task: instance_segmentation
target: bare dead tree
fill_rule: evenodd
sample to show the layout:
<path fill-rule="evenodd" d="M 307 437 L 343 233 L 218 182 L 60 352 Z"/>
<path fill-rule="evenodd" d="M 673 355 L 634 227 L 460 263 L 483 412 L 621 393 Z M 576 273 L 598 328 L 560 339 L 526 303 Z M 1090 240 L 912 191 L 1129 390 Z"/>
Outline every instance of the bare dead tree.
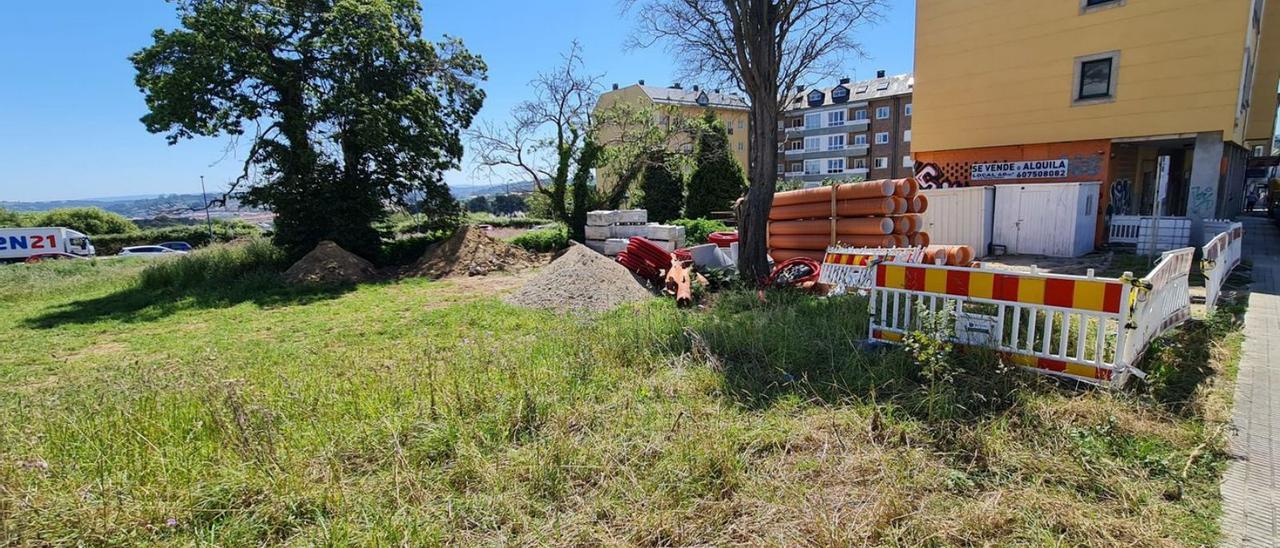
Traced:
<path fill-rule="evenodd" d="M 805 78 L 831 77 L 846 58 L 863 54 L 853 32 L 860 25 L 875 21 L 886 0 L 620 0 L 624 12 L 634 13 L 639 25 L 629 44 L 633 47 L 648 47 L 661 42 L 681 61 L 683 76 L 719 81 L 735 86 L 751 99 L 749 190 L 739 221 L 741 244 L 739 263 L 742 279 L 759 284 L 768 274 L 766 241 L 768 213 L 771 207 L 776 176 L 777 128 L 788 91 Z"/>
<path fill-rule="evenodd" d="M 476 159 L 478 169 L 496 177 L 526 177 L 533 181 L 535 190 L 549 198 L 556 221 L 569 222 L 570 213 L 566 201 L 570 179 L 576 171 L 592 169 L 595 165 L 580 165 L 586 142 L 590 139 L 591 115 L 599 90 L 600 75 L 585 74 L 580 43 L 574 41 L 564 56 L 561 65 L 550 71 L 540 73 L 530 84 L 536 98 L 519 103 L 513 110 L 509 121 L 504 124 L 486 123 L 467 133 Z"/>

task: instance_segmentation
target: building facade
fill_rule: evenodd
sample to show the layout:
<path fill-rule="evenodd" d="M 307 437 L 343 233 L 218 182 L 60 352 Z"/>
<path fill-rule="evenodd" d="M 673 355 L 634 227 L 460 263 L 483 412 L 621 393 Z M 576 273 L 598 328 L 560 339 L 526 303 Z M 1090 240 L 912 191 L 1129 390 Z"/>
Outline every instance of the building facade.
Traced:
<path fill-rule="evenodd" d="M 918 0 L 915 75 L 921 85 L 915 99 L 925 113 L 916 123 L 915 155 L 917 176 L 926 186 L 1091 182 L 1103 184 L 1098 209 L 1098 241 L 1107 218 L 1116 214 L 1149 215 L 1155 208 L 1157 181 L 1167 180 L 1165 199 L 1158 207 L 1163 215 L 1184 215 L 1192 220 L 1192 244 L 1200 240 L 1202 219 L 1233 216 L 1242 209 L 1245 161 L 1256 150 L 1268 155 L 1274 127 L 1277 85 L 1280 78 L 1280 0 L 993 0 L 979 3 L 966 0 Z"/>
<path fill-rule="evenodd" d="M 638 84 L 623 87 L 613 84 L 612 89 L 600 96 L 595 107 L 596 116 L 602 111 L 620 103 L 627 103 L 640 108 L 651 108 L 655 121 L 668 127 L 679 124 L 681 119 L 699 119 L 709 109 L 725 124 L 732 154 L 746 173 L 749 165 L 749 121 L 750 107 L 746 100 L 736 95 L 704 89 L 697 85 L 687 89 L 678 83 L 666 87 L 645 85 L 642 79 Z M 692 135 L 685 133 L 673 133 L 667 148 L 672 151 L 691 151 L 694 145 Z M 607 189 L 616 183 L 616 176 L 606 167 L 597 169 L 596 177 L 599 188 Z M 603 124 L 599 129 L 599 139 L 602 144 L 618 137 L 622 129 Z"/>
<path fill-rule="evenodd" d="M 843 78 L 834 87 L 806 89 L 800 85 L 788 99 L 779 126 L 778 176 L 780 180 L 813 183 L 830 179 L 857 180 L 910 177 L 914 168 L 911 150 L 912 93 L 914 80 L 911 74 L 885 76 L 881 70 L 875 79 L 855 82 Z"/>

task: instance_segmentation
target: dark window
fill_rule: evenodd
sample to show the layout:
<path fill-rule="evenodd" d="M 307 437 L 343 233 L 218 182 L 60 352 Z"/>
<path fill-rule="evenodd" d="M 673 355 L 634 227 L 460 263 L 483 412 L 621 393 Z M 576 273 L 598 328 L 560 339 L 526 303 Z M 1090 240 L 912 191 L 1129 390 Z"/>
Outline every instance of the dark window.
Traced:
<path fill-rule="evenodd" d="M 1085 0 L 1085 7 L 1090 7 L 1112 3 L 1119 0 Z"/>
<path fill-rule="evenodd" d="M 1080 85 L 1077 98 L 1081 100 L 1110 97 L 1111 93 L 1111 83 L 1113 59 L 1108 58 L 1082 62 L 1081 67 Z"/>

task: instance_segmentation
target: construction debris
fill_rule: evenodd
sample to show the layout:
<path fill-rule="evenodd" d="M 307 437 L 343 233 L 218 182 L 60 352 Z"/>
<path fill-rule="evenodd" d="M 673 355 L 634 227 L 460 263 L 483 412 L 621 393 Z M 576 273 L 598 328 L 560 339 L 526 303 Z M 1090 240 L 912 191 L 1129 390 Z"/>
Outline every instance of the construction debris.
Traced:
<path fill-rule="evenodd" d="M 343 249 L 332 241 L 322 241 L 317 246 L 289 268 L 283 276 L 289 283 L 299 283 L 325 285 L 352 284 L 369 281 L 375 278 L 377 273 L 372 263 Z"/>
<path fill-rule="evenodd" d="M 469 226 L 460 228 L 450 238 L 429 247 L 421 259 L 410 268 L 409 275 L 437 278 L 457 276 L 478 276 L 500 271 L 511 272 L 537 266 L 543 261 L 538 255 L 490 236 L 481 229 Z"/>
<path fill-rule="evenodd" d="M 667 252 L 671 252 L 682 246 L 685 238 L 685 227 L 647 222 L 647 211 L 642 209 L 634 210 L 605 210 L 588 212 L 587 223 L 585 229 L 586 245 L 597 252 L 613 257 L 625 249 L 628 238 L 641 237 L 649 240 Z"/>
<path fill-rule="evenodd" d="M 574 244 L 561 256 L 552 262 L 521 288 L 506 298 L 506 302 L 521 306 L 567 312 L 596 312 L 609 310 L 625 303 L 642 301 L 653 296 L 643 283 L 620 264 L 582 245 Z"/>

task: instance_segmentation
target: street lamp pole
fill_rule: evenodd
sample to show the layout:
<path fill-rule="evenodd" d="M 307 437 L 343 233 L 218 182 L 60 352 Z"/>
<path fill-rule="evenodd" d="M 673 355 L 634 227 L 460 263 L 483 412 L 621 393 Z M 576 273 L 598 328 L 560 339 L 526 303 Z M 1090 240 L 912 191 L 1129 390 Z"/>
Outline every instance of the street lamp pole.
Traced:
<path fill-rule="evenodd" d="M 209 243 L 213 244 L 215 240 L 214 234 L 211 221 L 210 210 L 210 204 L 207 197 L 207 192 L 205 186 L 204 176 L 202 174 L 200 178 L 202 190 L 202 194 L 204 201 L 204 207 L 206 216 L 206 220 L 210 239 Z"/>

